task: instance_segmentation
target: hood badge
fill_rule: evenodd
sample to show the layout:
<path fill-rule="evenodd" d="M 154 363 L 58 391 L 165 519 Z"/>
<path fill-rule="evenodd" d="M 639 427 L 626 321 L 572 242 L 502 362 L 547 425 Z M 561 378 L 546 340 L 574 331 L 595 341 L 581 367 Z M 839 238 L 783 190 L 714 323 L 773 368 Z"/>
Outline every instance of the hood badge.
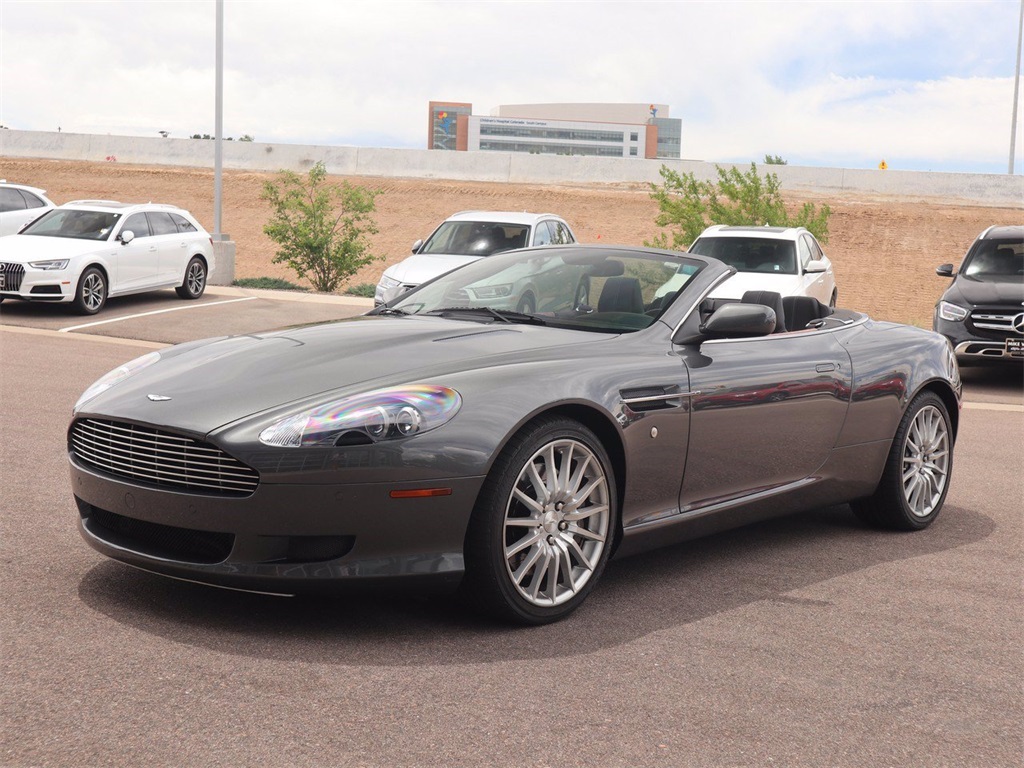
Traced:
<path fill-rule="evenodd" d="M 148 394 L 147 397 L 150 401 L 157 402 L 169 401 L 173 398 L 156 394 Z"/>

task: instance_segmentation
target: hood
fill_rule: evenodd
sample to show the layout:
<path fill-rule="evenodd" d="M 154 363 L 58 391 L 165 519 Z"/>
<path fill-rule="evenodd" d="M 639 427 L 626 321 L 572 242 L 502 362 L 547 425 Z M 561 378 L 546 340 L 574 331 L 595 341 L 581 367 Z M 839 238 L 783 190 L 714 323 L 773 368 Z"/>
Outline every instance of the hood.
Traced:
<path fill-rule="evenodd" d="M 738 272 L 709 294 L 711 298 L 725 298 L 740 299 L 747 290 L 762 290 L 776 292 L 783 296 L 802 295 L 801 284 L 799 275 Z"/>
<path fill-rule="evenodd" d="M 160 360 L 83 404 L 79 413 L 171 426 L 198 435 L 264 411 L 293 403 L 300 407 L 330 398 L 405 383 L 445 384 L 447 376 L 458 372 L 547 357 L 557 347 L 604 340 L 615 336 L 527 325 L 490 325 L 431 317 L 363 317 L 265 334 L 214 339 L 162 351 Z M 149 393 L 171 399 L 154 402 L 147 398 Z"/>
<path fill-rule="evenodd" d="M 70 258 L 80 255 L 117 248 L 119 244 L 102 241 L 57 237 L 15 234 L 0 238 L 0 261 L 23 263 L 48 259 Z"/>
<path fill-rule="evenodd" d="M 401 262 L 388 268 L 384 274 L 406 285 L 416 286 L 466 264 L 472 263 L 481 257 L 476 256 L 441 254 L 414 254 Z"/>
<path fill-rule="evenodd" d="M 957 278 L 947 291 L 944 298 L 955 302 L 957 291 L 967 303 L 974 305 L 1011 305 L 1019 310 L 1024 309 L 1024 281 L 1017 279 L 1013 281 L 995 282 L 980 281 L 961 276 Z"/>

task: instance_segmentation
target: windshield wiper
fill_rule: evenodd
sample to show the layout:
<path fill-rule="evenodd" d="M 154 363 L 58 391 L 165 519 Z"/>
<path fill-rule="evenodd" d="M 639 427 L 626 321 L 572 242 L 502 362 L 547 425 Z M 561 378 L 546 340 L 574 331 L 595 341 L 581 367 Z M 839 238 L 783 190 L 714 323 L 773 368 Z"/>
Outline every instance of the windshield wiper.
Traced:
<path fill-rule="evenodd" d="M 383 306 L 373 311 L 373 314 L 378 315 L 407 316 L 409 313 L 397 308 Z"/>
<path fill-rule="evenodd" d="M 444 316 L 460 314 L 487 314 L 501 322 L 510 324 L 519 323 L 524 323 L 542 325 L 547 325 L 545 320 L 535 315 L 514 311 L 504 310 L 500 312 L 490 307 L 482 306 L 480 307 L 447 307 L 433 310 L 419 314 Z"/>

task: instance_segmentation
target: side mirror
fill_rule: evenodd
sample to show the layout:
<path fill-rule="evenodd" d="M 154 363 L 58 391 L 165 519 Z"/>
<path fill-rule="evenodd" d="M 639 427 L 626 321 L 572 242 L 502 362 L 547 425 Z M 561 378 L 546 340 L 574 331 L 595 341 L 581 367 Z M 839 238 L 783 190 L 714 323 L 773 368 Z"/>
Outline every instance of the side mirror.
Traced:
<path fill-rule="evenodd" d="M 954 277 L 954 265 L 951 263 L 941 264 L 935 271 L 938 276 L 947 277 Z"/>
<path fill-rule="evenodd" d="M 774 310 L 764 305 L 756 304 L 730 303 L 716 309 L 699 329 L 702 335 L 707 339 L 720 338 L 735 338 L 764 336 L 773 333 L 776 327 L 776 316 Z"/>
<path fill-rule="evenodd" d="M 134 238 L 134 232 L 130 230 L 127 230 L 120 233 L 119 238 L 123 245 L 128 245 Z"/>
<path fill-rule="evenodd" d="M 423 243 L 423 239 L 417 239 L 413 244 L 411 248 L 411 253 L 416 254 L 419 250 Z"/>
<path fill-rule="evenodd" d="M 827 266 L 823 260 L 811 260 L 805 269 L 805 273 L 822 273 L 827 271 Z"/>

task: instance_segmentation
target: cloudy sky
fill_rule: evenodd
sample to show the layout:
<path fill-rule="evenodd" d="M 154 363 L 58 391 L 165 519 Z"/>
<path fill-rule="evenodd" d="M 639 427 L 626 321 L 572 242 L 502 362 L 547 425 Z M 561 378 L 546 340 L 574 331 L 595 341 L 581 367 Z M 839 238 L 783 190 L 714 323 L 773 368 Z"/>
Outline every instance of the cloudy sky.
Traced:
<path fill-rule="evenodd" d="M 658 102 L 683 121 L 683 157 L 713 161 L 761 161 L 766 153 L 782 155 L 790 164 L 871 168 L 883 159 L 894 169 L 1007 173 L 1020 0 L 765 2 L 530 1 L 334 0 L 225 0 L 224 136 L 253 135 L 257 141 L 418 148 L 426 147 L 429 100 L 469 101 L 484 116 L 499 104 L 558 102 Z M 214 132 L 215 0 L 0 0 L 0 124 L 16 129 L 153 136 L 160 130 L 177 137 Z M 1015 170 L 1024 171 L 1024 103 L 1021 99 Z"/>

